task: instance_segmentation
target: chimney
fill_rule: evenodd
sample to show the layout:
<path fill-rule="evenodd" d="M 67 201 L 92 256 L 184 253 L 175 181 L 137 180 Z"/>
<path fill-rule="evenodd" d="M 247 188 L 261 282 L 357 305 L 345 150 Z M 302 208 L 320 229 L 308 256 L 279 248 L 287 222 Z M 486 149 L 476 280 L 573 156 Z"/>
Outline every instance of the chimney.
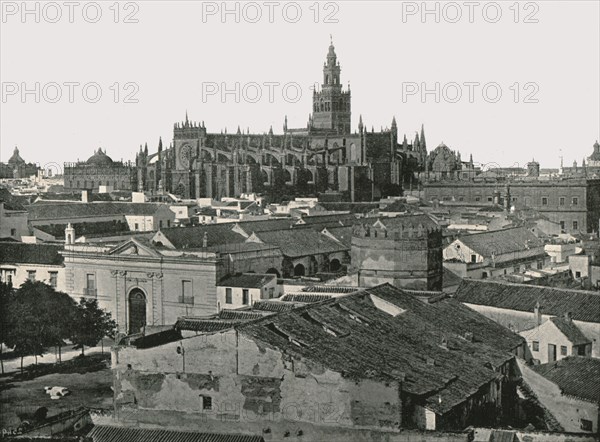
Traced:
<path fill-rule="evenodd" d="M 89 191 L 87 190 L 82 190 L 81 199 L 82 202 L 84 203 L 88 203 L 89 201 Z"/>
<path fill-rule="evenodd" d="M 204 232 L 202 247 L 205 248 L 209 247 L 208 246 L 208 236 L 207 232 Z"/>
<path fill-rule="evenodd" d="M 572 313 L 570 312 L 565 312 L 564 317 L 565 321 L 569 323 L 573 322 L 572 321 Z"/>
<path fill-rule="evenodd" d="M 74 244 L 75 240 L 75 230 L 72 226 L 70 222 L 65 230 L 65 243 L 66 245 L 70 245 Z"/>
<path fill-rule="evenodd" d="M 534 319 L 536 323 L 537 326 L 541 325 L 542 322 L 542 318 L 541 307 L 538 300 L 534 308 Z"/>

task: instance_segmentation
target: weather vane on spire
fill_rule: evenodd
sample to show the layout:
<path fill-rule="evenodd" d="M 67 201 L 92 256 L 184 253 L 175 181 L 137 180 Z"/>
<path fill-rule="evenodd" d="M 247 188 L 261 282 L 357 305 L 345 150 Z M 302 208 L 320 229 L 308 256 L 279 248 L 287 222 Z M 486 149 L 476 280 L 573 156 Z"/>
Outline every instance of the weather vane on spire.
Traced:
<path fill-rule="evenodd" d="M 330 41 L 331 45 L 333 45 L 333 41 L 332 34 L 330 34 Z"/>

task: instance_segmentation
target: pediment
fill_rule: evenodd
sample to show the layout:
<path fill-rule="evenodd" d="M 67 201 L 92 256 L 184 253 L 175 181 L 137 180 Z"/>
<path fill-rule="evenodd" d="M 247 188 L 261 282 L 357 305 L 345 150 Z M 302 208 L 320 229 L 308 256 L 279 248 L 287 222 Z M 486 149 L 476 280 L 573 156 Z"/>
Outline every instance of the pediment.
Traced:
<path fill-rule="evenodd" d="M 121 244 L 113 249 L 109 253 L 110 255 L 129 256 L 142 256 L 155 257 L 160 255 L 150 247 L 143 245 L 137 241 L 132 239 Z"/>

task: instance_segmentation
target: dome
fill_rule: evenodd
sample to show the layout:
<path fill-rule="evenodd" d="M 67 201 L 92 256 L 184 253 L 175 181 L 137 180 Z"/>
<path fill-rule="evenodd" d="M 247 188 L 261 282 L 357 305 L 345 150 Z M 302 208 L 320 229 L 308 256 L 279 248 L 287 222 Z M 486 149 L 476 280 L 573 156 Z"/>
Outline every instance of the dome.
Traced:
<path fill-rule="evenodd" d="M 18 148 L 16 146 L 13 153 L 13 154 L 9 160 L 8 159 L 8 164 L 13 165 L 20 165 L 25 164 L 25 161 L 20 157 Z"/>
<path fill-rule="evenodd" d="M 600 145 L 597 140 L 596 142 L 593 147 L 594 147 L 594 150 L 592 154 L 589 158 L 589 161 L 593 161 L 596 162 L 596 161 L 600 162 Z"/>
<path fill-rule="evenodd" d="M 87 160 L 86 164 L 90 165 L 103 166 L 109 166 L 113 164 L 113 160 L 103 152 L 101 148 L 99 148 L 98 151 L 95 151 L 93 156 L 92 156 Z"/>

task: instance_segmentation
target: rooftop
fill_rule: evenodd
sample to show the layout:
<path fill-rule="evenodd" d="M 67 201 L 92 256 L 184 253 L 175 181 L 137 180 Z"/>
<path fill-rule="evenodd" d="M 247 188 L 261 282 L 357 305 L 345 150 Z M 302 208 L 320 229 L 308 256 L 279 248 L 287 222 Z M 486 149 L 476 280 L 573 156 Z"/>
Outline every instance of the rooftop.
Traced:
<path fill-rule="evenodd" d="M 34 204 L 27 207 L 30 221 L 83 218 L 124 215 L 153 215 L 162 206 L 166 207 L 165 205 L 154 203 L 109 202 L 95 202 L 89 203 L 75 202 L 69 203 Z"/>
<path fill-rule="evenodd" d="M 600 400 L 600 382 L 598 382 L 600 375 L 600 360 L 596 358 L 572 356 L 554 362 L 533 366 L 533 370 L 556 384 L 561 390 L 563 394 L 573 396 L 596 403 Z"/>
<path fill-rule="evenodd" d="M 584 344 L 591 343 L 591 340 L 585 336 L 575 324 L 571 321 L 561 317 L 554 317 L 549 319 L 569 340 L 573 345 L 580 345 Z"/>
<path fill-rule="evenodd" d="M 423 397 L 428 408 L 438 412 L 446 412 L 463 401 L 485 384 L 499 376 L 493 369 L 513 357 L 509 352 L 522 343 L 522 338 L 452 299 L 444 299 L 428 305 L 413 296 L 388 284 L 344 296 L 312 303 L 257 320 L 236 325 L 239 332 L 288 353 L 312 360 L 349 378 L 370 378 L 389 381 L 402 379 L 403 391 Z M 382 304 L 403 312 L 394 316 L 381 307 Z"/>
<path fill-rule="evenodd" d="M 86 437 L 95 442 L 163 442 L 167 441 L 172 442 L 264 442 L 263 436 L 232 434 L 203 433 L 188 431 L 180 431 L 160 429 L 117 427 L 101 425 L 95 425 Z"/>
<path fill-rule="evenodd" d="M 543 246 L 543 242 L 536 237 L 532 232 L 525 228 L 512 228 L 508 229 L 486 232 L 464 235 L 459 237 L 458 240 L 477 253 L 485 257 L 491 257 L 492 254 L 496 256 L 541 247 Z"/>
<path fill-rule="evenodd" d="M 61 245 L 39 244 L 32 244 L 16 242 L 0 242 L 0 263 L 7 264 L 30 264 L 53 265 L 62 265 L 64 260 L 63 256 L 59 252 L 64 249 Z"/>
<path fill-rule="evenodd" d="M 572 320 L 600 323 L 600 292 L 587 291 L 521 284 L 517 284 L 495 281 L 488 281 L 464 279 L 455 294 L 456 298 L 464 303 L 489 306 L 499 308 L 533 313 L 535 306 L 539 302 L 543 314 L 562 317 L 567 313 L 571 313 Z"/>
<path fill-rule="evenodd" d="M 271 282 L 278 277 L 273 274 L 262 274 L 247 273 L 243 274 L 240 274 L 227 277 L 222 280 L 216 285 L 222 287 L 228 287 L 251 288 L 261 288 L 270 282 Z"/>
<path fill-rule="evenodd" d="M 284 256 L 292 258 L 301 257 L 309 255 L 347 251 L 350 249 L 342 243 L 326 235 L 311 229 L 294 229 L 292 230 L 266 231 L 257 234 L 258 239 L 264 243 L 278 246 Z"/>

